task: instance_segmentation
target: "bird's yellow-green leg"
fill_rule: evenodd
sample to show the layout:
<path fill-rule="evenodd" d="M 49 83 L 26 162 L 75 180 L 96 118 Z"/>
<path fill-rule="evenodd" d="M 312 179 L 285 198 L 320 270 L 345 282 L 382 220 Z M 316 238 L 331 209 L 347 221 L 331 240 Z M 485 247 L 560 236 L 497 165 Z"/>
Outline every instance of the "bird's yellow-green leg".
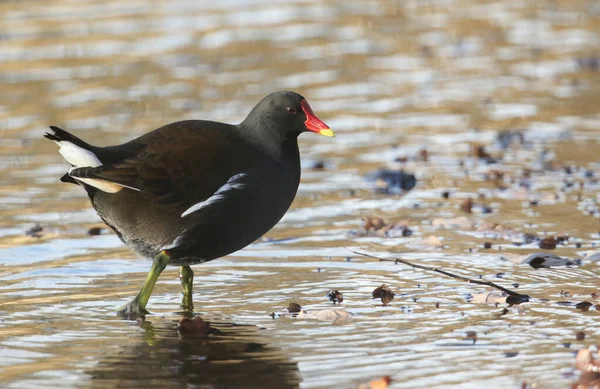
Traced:
<path fill-rule="evenodd" d="M 194 273 L 189 266 L 185 265 L 180 267 L 180 279 L 183 290 L 183 296 L 181 306 L 183 310 L 188 312 L 192 312 L 194 307 L 193 304 L 192 294 L 193 286 L 193 281 Z"/>
<path fill-rule="evenodd" d="M 134 319 L 143 317 L 150 312 L 145 309 L 153 289 L 157 280 L 170 261 L 169 253 L 163 250 L 154 258 L 151 270 L 149 272 L 140 290 L 135 298 L 117 311 L 117 314 L 128 319 Z"/>

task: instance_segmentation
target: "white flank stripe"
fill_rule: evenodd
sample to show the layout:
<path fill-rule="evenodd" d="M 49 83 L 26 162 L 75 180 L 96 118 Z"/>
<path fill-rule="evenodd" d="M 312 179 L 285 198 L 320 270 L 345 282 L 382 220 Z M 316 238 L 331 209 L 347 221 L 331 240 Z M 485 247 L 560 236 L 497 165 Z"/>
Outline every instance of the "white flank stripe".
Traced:
<path fill-rule="evenodd" d="M 233 176 L 210 197 L 205 200 L 195 204 L 182 213 L 181 217 L 184 217 L 190 214 L 208 206 L 217 202 L 224 200 L 227 192 L 243 188 L 246 185 L 240 181 L 248 175 L 244 173 L 240 173 Z"/>

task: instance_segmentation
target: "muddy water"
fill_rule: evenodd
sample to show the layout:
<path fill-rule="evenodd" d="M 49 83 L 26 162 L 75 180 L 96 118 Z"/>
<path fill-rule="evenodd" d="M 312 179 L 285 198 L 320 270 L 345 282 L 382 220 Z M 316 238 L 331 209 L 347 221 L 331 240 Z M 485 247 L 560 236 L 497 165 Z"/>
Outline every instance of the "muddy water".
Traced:
<path fill-rule="evenodd" d="M 600 7 L 593 1 L 310 1 L 276 4 L 260 1 L 92 2 L 34 1 L 0 3 L 0 344 L 0 386 L 6 388 L 63 387 L 350 388 L 388 374 L 394 388 L 439 388 L 522 387 L 564 388 L 577 380 L 573 358 L 578 349 L 599 344 L 598 310 L 579 311 L 573 304 L 585 301 L 599 304 L 590 294 L 599 289 L 599 262 L 585 259 L 598 250 L 600 225 L 599 103 Z M 315 111 L 338 133 L 335 139 L 302 135 L 303 179 L 297 200 L 282 222 L 260 241 L 233 255 L 195 268 L 195 311 L 220 331 L 209 338 L 187 338 L 178 333 L 180 289 L 176 268 L 165 271 L 148 306 L 152 313 L 142 325 L 117 318 L 113 311 L 135 294 L 150 264 L 129 251 L 105 228 L 100 236 L 87 235 L 88 228 L 102 226 L 80 188 L 57 182 L 67 167 L 53 144 L 40 138 L 48 124 L 60 125 L 94 144 L 117 144 L 171 121 L 193 118 L 238 122 L 262 96 L 276 89 L 294 89 L 307 97 Z M 492 289 L 352 254 L 346 248 L 442 268 L 467 277 L 490 280 L 533 297 L 518 308 L 474 303 L 469 297 Z M 523 233 L 538 237 L 567 236 L 571 239 L 549 252 L 583 260 L 582 266 L 536 269 L 518 262 L 528 253 L 543 251 Z M 336 323 L 278 315 L 292 300 L 312 312 L 333 308 L 324 295 L 332 288 L 342 292 L 351 320 Z M 406 194 L 386 194 L 364 179 L 366 173 L 384 167 L 416 173 L 418 186 Z M 404 221 L 413 234 L 361 230 L 364 217 L 383 217 L 388 224 Z M 384 282 L 397 292 L 388 307 L 370 298 L 372 290 Z M 516 135 L 503 145 L 496 135 L 508 129 Z M 468 197 L 475 201 L 472 214 L 460 206 Z M 39 224 L 43 229 L 37 233 L 24 233 Z M 482 145 L 486 153 L 471 152 Z M 321 160 L 325 168 L 312 169 Z M 586 339 L 575 340 L 581 330 Z"/>

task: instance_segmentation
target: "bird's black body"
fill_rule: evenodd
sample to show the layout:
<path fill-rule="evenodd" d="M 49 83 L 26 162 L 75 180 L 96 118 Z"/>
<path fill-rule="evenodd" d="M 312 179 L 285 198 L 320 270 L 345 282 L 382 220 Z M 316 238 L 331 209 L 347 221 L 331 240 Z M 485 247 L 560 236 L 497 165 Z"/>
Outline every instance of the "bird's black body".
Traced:
<path fill-rule="evenodd" d="M 128 246 L 144 256 L 154 257 L 162 250 L 168 250 L 172 265 L 188 265 L 212 260 L 243 248 L 264 234 L 282 218 L 294 199 L 300 180 L 300 165 L 297 136 L 306 129 L 307 114 L 303 114 L 300 105 L 303 96 L 290 92 L 278 92 L 267 97 L 253 109 L 245 121 L 238 125 L 196 120 L 176 122 L 162 127 L 124 144 L 107 147 L 91 146 L 63 130 L 53 127 L 54 134 L 47 134 L 48 138 L 59 142 L 67 141 L 92 152 L 101 162 L 100 167 L 76 167 L 63 177 L 63 181 L 81 184 L 87 191 L 92 204 L 100 216 Z M 121 188 L 115 193 L 108 193 L 82 181 L 83 178 L 118 184 Z M 190 207 L 200 203 L 206 206 L 182 216 Z"/>
<path fill-rule="evenodd" d="M 83 186 L 99 215 L 128 246 L 144 256 L 153 257 L 152 266 L 136 297 L 117 311 L 120 316 L 133 319 L 147 315 L 146 305 L 158 278 L 167 265 L 180 265 L 180 278 L 183 289 L 182 309 L 192 311 L 193 272 L 189 265 L 209 261 L 243 248 L 261 236 L 278 222 L 293 202 L 300 180 L 300 163 L 297 138 L 302 132 L 311 131 L 328 136 L 334 136 L 333 132 L 315 116 L 305 98 L 293 92 L 276 92 L 264 98 L 239 125 L 197 120 L 174 122 L 121 145 L 104 147 L 90 145 L 64 130 L 54 127 L 44 136 L 60 145 L 59 153 L 73 166 L 60 180 Z"/>

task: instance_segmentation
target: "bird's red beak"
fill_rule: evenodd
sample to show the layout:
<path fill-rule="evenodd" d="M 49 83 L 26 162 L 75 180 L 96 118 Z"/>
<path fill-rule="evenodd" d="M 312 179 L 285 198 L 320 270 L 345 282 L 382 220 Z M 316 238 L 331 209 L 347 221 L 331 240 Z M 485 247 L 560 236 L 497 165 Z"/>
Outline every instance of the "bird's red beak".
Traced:
<path fill-rule="evenodd" d="M 306 116 L 305 127 L 306 125 L 307 130 L 317 133 L 321 135 L 332 137 L 335 136 L 334 132 L 323 122 L 318 118 L 314 114 L 310 106 L 307 101 L 303 99 L 301 102 L 301 106 Z"/>

